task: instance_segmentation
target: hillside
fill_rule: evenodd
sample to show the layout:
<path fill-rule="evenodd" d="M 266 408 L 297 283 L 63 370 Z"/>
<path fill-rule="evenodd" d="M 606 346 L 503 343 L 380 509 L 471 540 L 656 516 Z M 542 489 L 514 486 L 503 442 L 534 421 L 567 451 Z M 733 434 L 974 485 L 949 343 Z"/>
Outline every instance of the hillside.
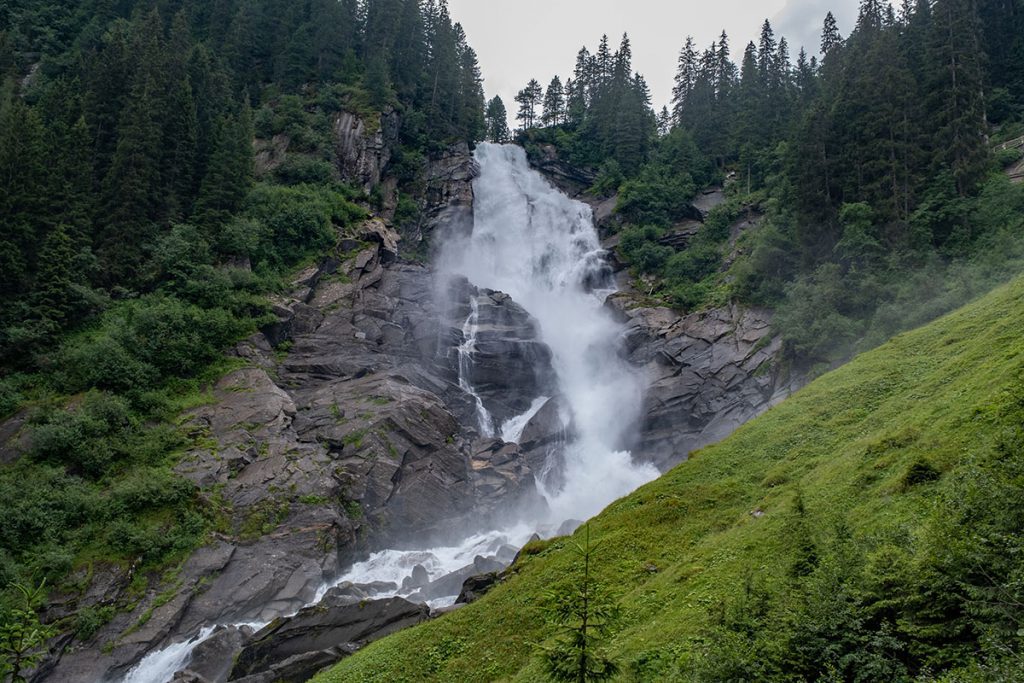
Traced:
<path fill-rule="evenodd" d="M 920 680 L 1013 680 L 1021 670 L 1023 542 L 1016 533 L 1024 520 L 1024 277 L 926 327 L 904 334 L 822 378 L 720 444 L 704 449 L 657 481 L 612 505 L 591 523 L 592 537 L 602 543 L 593 564 L 599 579 L 620 597 L 623 614 L 608 650 L 624 671 L 617 680 Z M 442 680 L 450 681 L 539 680 L 542 676 L 535 646 L 554 634 L 543 618 L 544 591 L 570 580 L 576 560 L 565 538 L 529 546 L 500 586 L 475 604 L 375 644 L 314 679 L 319 682 Z"/>

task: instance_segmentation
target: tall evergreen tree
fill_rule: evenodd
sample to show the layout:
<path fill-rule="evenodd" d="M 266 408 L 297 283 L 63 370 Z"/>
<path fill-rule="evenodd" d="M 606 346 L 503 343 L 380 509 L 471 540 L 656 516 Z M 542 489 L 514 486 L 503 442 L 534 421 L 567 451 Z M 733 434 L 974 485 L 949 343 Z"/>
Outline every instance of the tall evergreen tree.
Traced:
<path fill-rule="evenodd" d="M 196 204 L 195 216 L 196 222 L 213 232 L 239 209 L 251 185 L 253 173 L 253 136 L 251 111 L 246 101 L 237 114 L 222 117 L 217 128 L 214 147 Z"/>
<path fill-rule="evenodd" d="M 516 95 L 515 100 L 519 105 L 519 108 L 516 119 L 522 123 L 524 129 L 529 129 L 534 127 L 537 120 L 537 108 L 540 106 L 543 95 L 543 89 L 539 82 L 535 79 L 531 79 L 527 86 Z"/>
<path fill-rule="evenodd" d="M 500 96 L 496 96 L 489 101 L 486 113 L 487 127 L 487 139 L 491 142 L 502 144 L 510 141 L 511 137 L 511 133 L 508 126 L 508 113 L 503 101 Z"/>
<path fill-rule="evenodd" d="M 935 145 L 940 163 L 951 170 L 958 194 L 965 195 L 972 191 L 984 172 L 987 153 L 987 126 L 984 93 L 983 55 L 981 51 L 981 29 L 974 0 L 937 0 L 933 6 L 931 43 L 930 47 L 932 108 L 937 135 Z"/>
<path fill-rule="evenodd" d="M 830 10 L 825 16 L 821 39 L 820 49 L 820 53 L 824 56 L 828 55 L 833 49 L 842 43 L 842 37 L 839 31 L 838 24 L 833 14 Z"/>
<path fill-rule="evenodd" d="M 679 56 L 673 91 L 673 116 L 677 124 L 682 122 L 687 104 L 696 82 L 698 70 L 698 56 L 693 36 L 688 36 Z"/>
<path fill-rule="evenodd" d="M 564 121 L 565 117 L 565 97 L 564 92 L 560 78 L 556 75 L 551 81 L 548 86 L 545 93 L 543 103 L 543 110 L 541 121 L 544 126 L 553 126 L 558 125 Z"/>

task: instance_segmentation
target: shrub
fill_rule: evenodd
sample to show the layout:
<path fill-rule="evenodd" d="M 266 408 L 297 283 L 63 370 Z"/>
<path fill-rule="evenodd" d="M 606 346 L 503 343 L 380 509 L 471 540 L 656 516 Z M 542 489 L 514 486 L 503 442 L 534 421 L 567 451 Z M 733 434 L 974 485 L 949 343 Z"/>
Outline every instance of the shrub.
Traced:
<path fill-rule="evenodd" d="M 55 382 L 60 389 L 73 393 L 88 388 L 97 388 L 122 393 L 145 389 L 156 383 L 158 376 L 157 369 L 135 357 L 117 340 L 113 339 L 104 329 L 95 333 L 79 336 L 66 343 L 57 355 L 55 374 Z"/>
<path fill-rule="evenodd" d="M 717 271 L 721 263 L 722 258 L 717 248 L 712 245 L 704 243 L 697 243 L 682 252 L 676 253 L 669 258 L 665 266 L 665 277 L 671 282 L 698 282 Z"/>
<path fill-rule="evenodd" d="M 325 160 L 306 156 L 290 156 L 282 165 L 275 169 L 274 174 L 277 181 L 286 185 L 315 184 L 323 184 L 328 183 L 333 179 L 334 169 L 331 163 Z"/>
<path fill-rule="evenodd" d="M 155 367 L 166 377 L 191 375 L 218 358 L 225 347 L 241 335 L 245 327 L 226 311 L 217 309 L 204 309 L 184 303 L 172 297 L 155 296 L 128 305 L 112 333 L 142 361 Z"/>

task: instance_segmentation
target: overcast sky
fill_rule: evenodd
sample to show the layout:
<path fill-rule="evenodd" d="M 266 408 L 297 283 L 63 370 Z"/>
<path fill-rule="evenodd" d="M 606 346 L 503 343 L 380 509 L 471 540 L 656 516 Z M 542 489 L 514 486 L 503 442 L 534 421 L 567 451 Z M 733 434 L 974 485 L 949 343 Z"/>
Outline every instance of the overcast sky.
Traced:
<path fill-rule="evenodd" d="M 584 44 L 594 51 L 602 34 L 607 33 L 616 47 L 624 31 L 630 34 L 634 56 L 633 67 L 645 76 L 651 87 L 654 103 L 658 109 L 670 101 L 676 58 L 687 35 L 693 35 L 702 51 L 725 29 L 729 36 L 737 63 L 748 40 L 756 40 L 765 17 L 770 19 L 777 35 L 787 36 L 794 60 L 801 44 L 806 46 L 809 54 L 816 54 L 823 17 L 831 9 L 836 16 L 843 36 L 848 35 L 857 14 L 857 0 L 515 0 L 448 0 L 452 17 L 463 24 L 470 43 L 479 54 L 488 99 L 498 93 L 514 116 L 514 95 L 533 77 L 546 86 L 553 75 L 571 76 L 577 50 Z"/>

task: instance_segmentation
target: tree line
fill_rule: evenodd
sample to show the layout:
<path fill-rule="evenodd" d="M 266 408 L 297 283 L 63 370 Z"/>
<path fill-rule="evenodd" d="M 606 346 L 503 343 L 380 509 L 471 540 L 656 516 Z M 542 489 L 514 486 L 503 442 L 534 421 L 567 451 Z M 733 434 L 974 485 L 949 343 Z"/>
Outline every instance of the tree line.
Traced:
<path fill-rule="evenodd" d="M 161 278 L 152 261 L 154 246 L 176 224 L 193 224 L 212 243 L 222 243 L 223 226 L 241 210 L 253 180 L 254 109 L 270 116 L 294 93 L 301 97 L 292 113 L 299 118 L 332 97 L 331 110 L 346 105 L 377 112 L 395 107 L 406 116 L 402 142 L 414 148 L 483 136 L 484 102 L 479 65 L 460 25 L 452 22 L 445 0 L 313 0 L 297 3 L 278 0 L 155 3 L 93 1 L 71 8 L 58 3 L 9 2 L 0 15 L 0 239 L 0 359 L 23 359 L 104 306 L 103 297 L 156 288 Z"/>
<path fill-rule="evenodd" d="M 978 208 L 981 197 L 994 194 L 992 136 L 1019 136 L 1024 108 L 1024 4 L 1018 0 L 905 0 L 898 8 L 880 0 L 861 0 L 856 24 L 846 38 L 830 12 L 823 21 L 820 45 L 796 50 L 765 21 L 757 39 L 746 43 L 739 65 L 732 60 L 732 43 L 725 31 L 703 51 L 687 37 L 678 57 L 671 105 L 654 112 L 642 76 L 630 73 L 628 36 L 613 54 L 605 37 L 595 54 L 581 49 L 572 79 L 554 78 L 545 91 L 535 79 L 517 96 L 520 142 L 555 144 L 569 161 L 600 171 L 594 193 L 619 195 L 619 216 L 630 230 L 624 254 L 635 268 L 660 278 L 662 294 L 685 309 L 733 298 L 785 309 L 795 287 L 826 289 L 841 281 L 845 289 L 821 316 L 842 320 L 848 330 L 827 332 L 828 342 L 806 344 L 804 350 L 819 356 L 839 335 L 846 343 L 864 332 L 863 326 L 907 273 L 990 251 L 993 226 Z M 734 203 L 767 211 L 766 226 L 725 268 L 723 233 L 696 241 L 703 253 L 677 258 L 686 268 L 668 268 L 675 251 L 659 242 L 674 223 L 689 216 L 680 194 L 688 199 L 707 184 L 727 181 Z M 796 327 L 810 327 L 816 314 L 808 311 L 789 320 Z M 489 116 L 489 136 L 496 136 L 497 120 Z"/>

